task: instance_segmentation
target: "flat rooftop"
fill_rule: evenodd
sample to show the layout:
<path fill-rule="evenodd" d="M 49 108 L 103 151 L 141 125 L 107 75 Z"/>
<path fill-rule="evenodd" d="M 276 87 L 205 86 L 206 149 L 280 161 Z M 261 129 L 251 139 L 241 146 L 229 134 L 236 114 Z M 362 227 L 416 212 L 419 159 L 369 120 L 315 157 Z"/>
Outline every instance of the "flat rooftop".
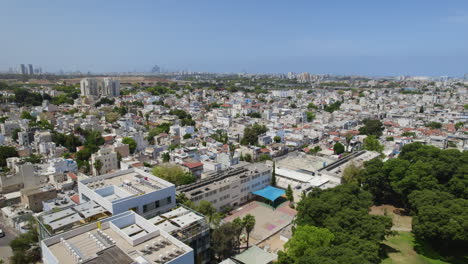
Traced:
<path fill-rule="evenodd" d="M 353 163 L 357 166 L 361 166 L 365 161 L 368 161 L 380 155 L 379 153 L 371 151 L 358 151 L 360 152 L 355 152 L 333 163 L 328 165 L 320 170 L 321 173 L 323 173 L 334 176 L 339 177 L 341 177 L 345 168 L 351 163 Z"/>
<path fill-rule="evenodd" d="M 155 217 L 147 220 L 159 228 L 169 233 L 172 233 L 192 226 L 199 225 L 203 228 L 206 223 L 205 217 L 186 208 L 181 206 L 176 209 Z"/>
<path fill-rule="evenodd" d="M 89 188 L 95 191 L 110 201 L 118 200 L 122 198 L 154 192 L 174 185 L 139 169 L 131 168 L 131 169 L 119 171 L 83 180 L 80 182 Z M 112 190 L 108 189 L 113 186 Z"/>
<path fill-rule="evenodd" d="M 90 201 L 73 207 L 56 212 L 45 214 L 38 217 L 41 223 L 49 226 L 51 231 L 54 233 L 58 230 L 66 228 L 70 228 L 74 226 L 86 224 L 88 219 L 94 218 L 99 219 L 100 216 L 104 217 L 110 215 L 110 213 L 102 207 L 93 201 Z"/>
<path fill-rule="evenodd" d="M 277 169 L 280 168 L 284 168 L 290 170 L 301 172 L 308 174 L 314 173 L 325 166 L 329 164 L 334 162 L 335 160 L 333 159 L 317 156 L 308 155 L 304 153 L 300 152 L 292 152 L 284 157 L 277 160 L 275 165 Z"/>
<path fill-rule="evenodd" d="M 125 212 L 123 217 L 118 218 L 118 214 L 115 219 L 108 222 L 98 223 L 65 233 L 61 236 L 51 238 L 44 241 L 50 251 L 56 258 L 61 263 L 97 263 L 113 263 L 106 260 L 114 260 L 114 263 L 165 263 L 173 260 L 178 257 L 191 251 L 192 249 L 168 234 L 152 225 L 148 225 L 148 221 L 136 215 L 132 212 Z M 139 262 L 143 260 L 148 262 Z"/>
<path fill-rule="evenodd" d="M 229 185 L 232 181 L 238 181 L 243 178 L 249 177 L 251 175 L 255 175 L 259 173 L 267 172 L 271 172 L 271 168 L 264 164 L 257 163 L 255 164 L 250 164 L 246 165 L 238 166 L 219 172 L 215 172 L 211 173 L 208 177 L 200 181 L 187 185 L 182 186 L 177 189 L 178 192 L 184 192 L 186 196 L 190 199 L 191 198 L 213 190 L 218 189 L 223 186 Z"/>

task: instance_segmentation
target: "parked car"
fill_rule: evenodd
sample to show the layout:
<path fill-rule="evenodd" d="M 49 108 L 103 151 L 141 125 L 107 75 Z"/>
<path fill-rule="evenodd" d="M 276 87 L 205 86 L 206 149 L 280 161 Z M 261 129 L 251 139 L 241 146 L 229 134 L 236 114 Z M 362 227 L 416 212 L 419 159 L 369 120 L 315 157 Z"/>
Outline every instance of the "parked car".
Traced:
<path fill-rule="evenodd" d="M 0 237 L 4 237 L 5 236 L 5 232 L 1 229 L 0 230 Z"/>

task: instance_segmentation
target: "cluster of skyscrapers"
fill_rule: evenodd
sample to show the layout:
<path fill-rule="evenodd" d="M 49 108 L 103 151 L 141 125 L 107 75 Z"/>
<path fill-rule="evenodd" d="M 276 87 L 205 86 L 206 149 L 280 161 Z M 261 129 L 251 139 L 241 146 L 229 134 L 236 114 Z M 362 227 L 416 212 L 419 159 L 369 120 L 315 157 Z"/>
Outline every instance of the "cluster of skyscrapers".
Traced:
<path fill-rule="evenodd" d="M 40 68 L 34 69 L 33 65 L 31 64 L 25 65 L 27 64 L 21 64 L 20 67 L 20 73 L 24 75 L 28 75 L 38 74 L 42 73 L 42 69 Z"/>

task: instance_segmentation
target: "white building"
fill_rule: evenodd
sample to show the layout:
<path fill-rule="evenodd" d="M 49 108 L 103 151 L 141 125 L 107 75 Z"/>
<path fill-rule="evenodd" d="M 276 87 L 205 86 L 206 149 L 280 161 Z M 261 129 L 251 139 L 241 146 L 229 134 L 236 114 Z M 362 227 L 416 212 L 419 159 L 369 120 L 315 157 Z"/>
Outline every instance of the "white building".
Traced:
<path fill-rule="evenodd" d="M 49 172 L 56 173 L 75 172 L 79 171 L 78 170 L 77 163 L 72 159 L 56 158 L 50 160 L 48 165 L 49 165 L 47 169 Z"/>
<path fill-rule="evenodd" d="M 128 211 L 88 225 L 83 226 L 61 234 L 42 240 L 41 243 L 42 259 L 44 264 L 75 263 L 104 264 L 108 263 L 131 264 L 157 263 L 188 264 L 194 263 L 194 258 L 193 249 L 180 241 L 168 233 L 137 214 Z"/>
<path fill-rule="evenodd" d="M 39 144 L 39 152 L 40 154 L 47 155 L 55 152 L 56 146 L 57 145 L 53 142 L 42 142 L 40 143 Z"/>
<path fill-rule="evenodd" d="M 101 95 L 106 96 L 119 96 L 120 94 L 120 82 L 117 80 L 110 78 L 104 78 L 103 81 L 103 85 L 101 91 Z"/>
<path fill-rule="evenodd" d="M 273 96 L 277 97 L 281 97 L 285 98 L 286 97 L 294 95 L 292 94 L 294 93 L 290 90 L 273 90 L 272 93 Z"/>
<path fill-rule="evenodd" d="M 99 204 L 114 215 L 128 210 L 132 210 L 146 217 L 152 217 L 168 210 L 175 206 L 175 185 L 138 169 L 133 168 L 126 170 L 121 170 L 117 172 L 94 177 L 80 181 L 78 187 L 81 202 L 92 200 Z"/>
<path fill-rule="evenodd" d="M 85 78 L 80 81 L 81 96 L 93 96 L 97 97 L 102 96 L 120 96 L 120 81 L 110 78 L 105 78 L 100 80 L 93 78 Z"/>
<path fill-rule="evenodd" d="M 80 85 L 81 93 L 82 96 L 98 96 L 99 94 L 98 84 L 98 80 L 93 78 L 85 78 L 80 81 Z"/>
<path fill-rule="evenodd" d="M 263 164 L 245 164 L 234 166 L 230 169 L 220 172 L 214 172 L 208 175 L 202 180 L 192 184 L 182 186 L 178 188 L 177 192 L 184 192 L 187 197 L 196 204 L 203 200 L 211 202 L 214 207 L 219 210 L 223 210 L 224 208 L 235 207 L 250 201 L 253 197 L 252 192 L 262 189 L 270 184 L 272 175 L 271 168 Z"/>

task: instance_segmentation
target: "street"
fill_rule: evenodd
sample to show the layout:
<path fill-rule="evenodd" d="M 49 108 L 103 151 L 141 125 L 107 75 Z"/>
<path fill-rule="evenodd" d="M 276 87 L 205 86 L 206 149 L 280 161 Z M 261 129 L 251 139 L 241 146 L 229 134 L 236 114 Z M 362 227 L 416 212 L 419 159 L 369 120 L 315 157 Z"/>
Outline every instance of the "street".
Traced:
<path fill-rule="evenodd" d="M 17 235 L 17 233 L 12 229 L 2 224 L 0 224 L 0 229 L 1 229 L 5 232 L 5 236 L 0 238 L 0 259 L 4 261 L 4 264 L 9 263 L 9 259 L 12 254 L 12 253 L 11 249 L 9 245 L 10 241 L 14 239 Z"/>

